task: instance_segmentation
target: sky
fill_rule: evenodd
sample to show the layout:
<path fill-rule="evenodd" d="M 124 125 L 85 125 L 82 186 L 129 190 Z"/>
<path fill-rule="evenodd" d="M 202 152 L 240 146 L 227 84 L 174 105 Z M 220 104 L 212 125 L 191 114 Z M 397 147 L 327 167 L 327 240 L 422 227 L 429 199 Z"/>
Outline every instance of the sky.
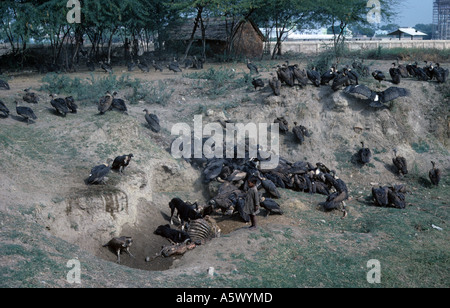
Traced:
<path fill-rule="evenodd" d="M 417 24 L 431 24 L 433 20 L 433 0 L 400 0 L 401 4 L 398 10 L 398 16 L 393 19 L 392 23 L 398 24 L 402 27 L 413 27 Z"/>

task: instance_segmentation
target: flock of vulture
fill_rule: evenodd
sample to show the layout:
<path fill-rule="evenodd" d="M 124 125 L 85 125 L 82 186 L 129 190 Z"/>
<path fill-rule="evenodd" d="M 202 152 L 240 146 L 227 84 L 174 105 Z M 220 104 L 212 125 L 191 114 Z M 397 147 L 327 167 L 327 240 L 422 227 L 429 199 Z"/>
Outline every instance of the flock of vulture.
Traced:
<path fill-rule="evenodd" d="M 330 69 L 321 75 L 314 67 L 308 70 L 300 69 L 297 64 L 291 66 L 287 60 L 283 65 L 277 65 L 276 75 L 270 72 L 272 78 L 267 81 L 275 96 L 281 95 L 281 89 L 283 84 L 293 88 L 297 84 L 301 89 L 309 84 L 319 87 L 331 84 L 332 91 L 343 89 L 345 93 L 361 95 L 369 100 L 369 106 L 376 108 L 388 108 L 386 103 L 400 97 L 409 96 L 410 92 L 406 89 L 392 86 L 383 91 L 372 91 L 368 86 L 360 84 L 359 73 L 365 77 L 369 76 L 369 68 L 362 62 L 353 61 L 351 69 L 348 65 L 341 70 L 337 70 L 337 65 L 333 65 Z M 434 80 L 438 83 L 445 83 L 449 75 L 449 70 L 441 67 L 439 63 L 434 64 L 425 60 L 425 67 L 420 67 L 417 62 L 406 65 L 399 64 L 398 58 L 392 65 L 389 71 L 392 83 L 397 85 L 401 83 L 402 78 L 416 78 L 420 81 L 429 81 Z M 406 189 L 404 185 L 386 186 L 372 189 L 372 195 L 376 205 L 405 208 L 405 195 Z M 328 189 L 333 186 L 336 192 L 330 195 L 328 191 L 324 194 L 328 195 L 327 202 L 338 200 L 333 203 L 325 204 L 324 209 L 338 208 L 337 203 L 348 198 L 342 193 L 345 189 L 339 189 L 328 181 Z M 394 157 L 392 161 L 401 176 L 408 174 L 406 158 L 396 155 L 398 150 L 394 149 Z M 294 122 L 294 127 L 292 132 L 301 145 L 305 138 L 310 136 L 307 128 Z M 441 170 L 437 168 L 432 160 L 432 168 L 429 172 L 429 177 L 432 184 L 438 187 L 441 177 Z M 357 155 L 361 164 L 369 163 L 372 155 L 370 149 L 365 147 L 363 142 L 362 147 Z M 280 133 L 285 133 L 289 132 L 287 119 L 280 117 L 273 122 L 280 124 Z M 371 76 L 380 83 L 387 80 L 385 74 L 379 70 L 375 70 Z M 253 78 L 252 83 L 256 91 L 260 88 L 264 88 L 266 83 L 260 78 Z M 301 172 L 311 175 L 308 180 L 317 182 L 320 178 L 314 178 L 315 169 L 310 168 Z M 247 66 L 251 74 L 259 72 L 258 67 L 247 59 Z M 306 191 L 313 192 L 309 187 Z M 337 193 L 340 198 L 335 198 Z M 288 177 L 288 182 L 292 182 Z"/>
<path fill-rule="evenodd" d="M 227 214 L 239 213 L 240 217 L 247 222 L 251 219 L 243 210 L 248 183 L 246 179 L 257 176 L 258 180 L 257 187 L 261 194 L 261 205 L 267 214 L 283 214 L 283 210 L 275 200 L 281 198 L 279 188 L 288 189 L 312 194 L 316 193 L 326 196 L 325 202 L 320 203 L 324 211 L 339 210 L 346 216 L 345 202 L 349 196 L 345 182 L 337 176 L 336 172 L 319 162 L 314 165 L 305 161 L 291 162 L 281 157 L 279 165 L 275 169 L 265 170 L 260 168 L 261 156 L 250 157 L 247 144 L 245 158 L 238 158 L 236 154 L 233 158 L 192 158 L 187 161 L 201 169 L 204 183 L 215 181 L 220 183 L 216 194 L 203 210 L 203 215 L 207 215 L 218 209 Z M 333 91 L 344 89 L 345 93 L 362 95 L 370 100 L 370 106 L 377 108 L 386 107 L 385 103 L 410 94 L 406 88 L 390 87 L 384 91 L 374 91 L 364 85 L 359 84 L 359 75 L 356 71 L 368 74 L 368 68 L 357 62 L 353 63 L 353 69 L 348 66 L 339 71 L 335 65 L 321 75 L 315 68 L 308 70 L 300 69 L 297 64 L 291 66 L 287 60 L 283 65 L 277 67 L 276 76 L 272 73 L 269 85 L 275 95 L 281 95 L 282 84 L 292 87 L 297 85 L 303 88 L 310 83 L 317 87 L 331 84 Z M 438 65 L 427 62 L 424 68 L 419 67 L 417 62 L 411 65 L 399 65 L 397 60 L 389 71 L 393 84 L 399 84 L 402 78 L 417 78 L 424 81 L 435 79 L 438 83 L 444 83 L 448 77 L 449 71 Z M 89 176 L 84 182 L 88 185 L 103 184 L 106 177 L 112 169 L 122 174 L 135 155 L 128 154 L 117 157 L 91 169 Z M 405 208 L 405 197 L 406 189 L 404 185 L 372 187 L 372 195 L 376 205 Z M 58 115 L 65 117 L 69 113 L 76 114 L 79 109 L 72 96 L 60 98 L 50 93 L 50 104 Z M 108 93 L 98 101 L 99 116 L 111 110 L 116 110 L 127 114 L 127 107 L 124 100 L 115 97 L 117 93 Z M 31 107 L 21 106 L 15 101 L 17 114 L 29 124 L 37 119 Z M 311 135 L 307 128 L 295 122 L 291 131 L 300 145 Z M 408 171 L 406 159 L 394 151 L 393 164 L 401 176 L 406 175 Z M 158 134 L 161 129 L 158 117 L 145 109 L 145 119 L 150 129 Z M 372 156 L 371 150 L 363 145 L 357 154 L 360 164 L 370 163 Z M 432 161 L 432 168 L 429 172 L 429 177 L 433 185 L 439 185 L 441 172 Z M 277 117 L 273 122 L 279 124 L 281 134 L 288 134 L 290 130 L 288 121 L 283 117 Z M 31 104 L 38 104 L 40 99 L 36 94 L 26 89 L 22 100 Z M 129 63 L 128 70 L 132 71 L 136 66 L 144 72 L 149 72 L 149 66 L 145 63 L 139 61 Z M 371 76 L 380 82 L 387 80 L 382 71 L 374 71 Z M 176 73 L 182 71 L 175 59 L 166 67 Z M 256 90 L 265 87 L 264 80 L 254 78 L 252 83 Z M 203 62 L 195 58 L 186 67 L 203 68 Z M 6 105 L 0 100 L 0 113 L 7 118 L 10 112 Z M 247 65 L 251 73 L 259 73 L 257 66 L 247 60 Z M 108 63 L 100 62 L 101 68 L 106 72 L 112 72 L 112 68 Z M 8 83 L 0 80 L 0 89 L 10 90 Z M 162 71 L 163 67 L 153 61 L 154 70 Z"/>

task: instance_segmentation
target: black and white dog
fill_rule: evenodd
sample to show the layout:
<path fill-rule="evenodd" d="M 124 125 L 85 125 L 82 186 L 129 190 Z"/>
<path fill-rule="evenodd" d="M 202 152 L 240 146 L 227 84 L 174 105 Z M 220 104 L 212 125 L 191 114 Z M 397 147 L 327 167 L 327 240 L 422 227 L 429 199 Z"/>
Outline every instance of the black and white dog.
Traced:
<path fill-rule="evenodd" d="M 181 229 L 184 230 L 184 226 L 186 222 L 187 223 L 191 220 L 202 218 L 202 215 L 194 209 L 194 207 L 181 200 L 180 198 L 174 198 L 169 202 L 169 206 L 171 210 L 170 223 L 171 224 L 173 224 L 173 217 L 175 209 L 177 210 L 177 216 L 180 221 L 181 225 Z"/>

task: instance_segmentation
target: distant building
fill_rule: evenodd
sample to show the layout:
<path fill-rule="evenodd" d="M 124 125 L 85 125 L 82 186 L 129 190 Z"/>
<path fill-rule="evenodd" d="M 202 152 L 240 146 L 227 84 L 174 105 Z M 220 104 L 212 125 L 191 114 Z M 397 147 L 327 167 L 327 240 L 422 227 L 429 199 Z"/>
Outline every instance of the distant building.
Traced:
<path fill-rule="evenodd" d="M 432 38 L 435 40 L 450 40 L 450 0 L 434 0 L 433 9 L 433 33 Z"/>
<path fill-rule="evenodd" d="M 413 28 L 400 28 L 394 32 L 388 33 L 388 36 L 395 36 L 399 38 L 399 40 L 405 39 L 416 40 L 421 40 L 428 34 L 419 31 Z"/>

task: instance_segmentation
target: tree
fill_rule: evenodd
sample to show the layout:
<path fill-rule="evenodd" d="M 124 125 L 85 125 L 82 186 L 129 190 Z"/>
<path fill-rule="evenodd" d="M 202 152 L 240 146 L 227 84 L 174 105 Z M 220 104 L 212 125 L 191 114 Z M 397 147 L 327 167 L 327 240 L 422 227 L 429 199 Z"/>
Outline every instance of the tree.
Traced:
<path fill-rule="evenodd" d="M 257 10 L 257 14 L 258 18 L 256 19 L 259 23 L 263 24 L 272 31 L 275 30 L 276 38 L 276 43 L 272 53 L 272 59 L 274 59 L 276 55 L 281 55 L 282 51 L 281 47 L 283 42 L 287 37 L 288 33 L 295 29 L 300 30 L 304 29 L 310 24 L 314 16 L 315 6 L 315 1 L 309 0 L 273 0 L 267 2 Z"/>
<path fill-rule="evenodd" d="M 331 1 L 325 0 L 317 0 L 317 10 L 316 12 L 317 20 L 320 24 L 332 27 L 333 37 L 333 44 L 336 63 L 339 63 L 344 51 L 345 41 L 345 32 L 349 25 L 353 25 L 368 26 L 370 23 L 369 14 L 372 8 L 373 7 L 366 6 L 374 1 L 369 2 L 366 0 L 335 0 Z M 395 8 L 398 4 L 398 0 L 379 0 L 380 8 L 380 14 L 382 19 L 389 20 L 396 14 Z"/>

